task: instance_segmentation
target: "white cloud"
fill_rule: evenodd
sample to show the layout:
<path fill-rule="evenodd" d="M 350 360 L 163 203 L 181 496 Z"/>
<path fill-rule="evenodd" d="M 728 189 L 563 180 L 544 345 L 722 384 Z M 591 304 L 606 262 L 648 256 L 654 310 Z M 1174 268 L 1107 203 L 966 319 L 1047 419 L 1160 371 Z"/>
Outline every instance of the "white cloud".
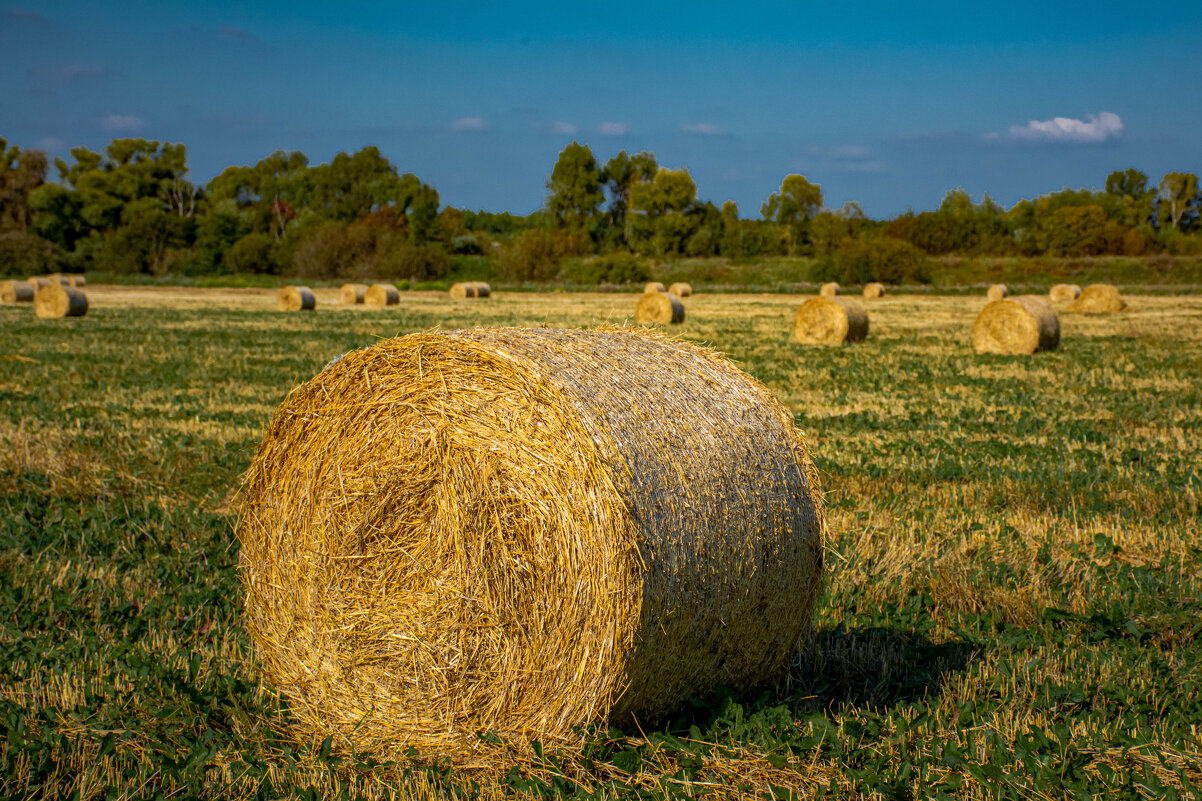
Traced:
<path fill-rule="evenodd" d="M 725 132 L 717 126 L 710 123 L 694 123 L 692 124 L 682 124 L 678 127 L 682 133 L 693 135 L 710 136 L 714 136 L 723 135 Z"/>
<path fill-rule="evenodd" d="M 1024 126 L 1011 126 L 1007 138 L 1034 141 L 1056 141 L 1096 143 L 1116 138 L 1120 135 L 1124 127 L 1121 117 L 1113 112 L 1102 112 L 1096 115 L 1090 115 L 1088 122 L 1073 118 L 1059 117 L 1044 121 L 1031 120 Z"/>
<path fill-rule="evenodd" d="M 100 126 L 106 131 L 114 133 L 129 132 L 135 132 L 144 128 L 145 124 L 144 120 L 134 115 L 116 114 L 110 114 L 100 119 Z"/>
<path fill-rule="evenodd" d="M 599 124 L 597 128 L 597 133 L 604 136 L 619 136 L 624 135 L 629 131 L 628 126 L 624 123 L 618 122 L 606 121 Z"/>
<path fill-rule="evenodd" d="M 555 121 L 551 126 L 552 133 L 563 135 L 575 135 L 579 130 L 577 125 L 568 122 L 560 121 Z"/>
<path fill-rule="evenodd" d="M 486 130 L 486 124 L 482 117 L 462 117 L 454 120 L 450 126 L 452 131 L 481 131 Z"/>

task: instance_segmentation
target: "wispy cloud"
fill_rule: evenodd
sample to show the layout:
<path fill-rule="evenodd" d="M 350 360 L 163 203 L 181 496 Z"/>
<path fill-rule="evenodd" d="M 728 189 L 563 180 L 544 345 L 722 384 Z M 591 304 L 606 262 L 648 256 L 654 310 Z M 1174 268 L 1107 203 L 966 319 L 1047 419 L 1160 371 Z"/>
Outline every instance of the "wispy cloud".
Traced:
<path fill-rule="evenodd" d="M 473 116 L 471 117 L 461 117 L 451 121 L 450 130 L 458 132 L 475 132 L 487 130 L 487 125 L 482 117 Z"/>
<path fill-rule="evenodd" d="M 610 121 L 603 121 L 597 127 L 597 134 L 604 136 L 621 136 L 627 134 L 629 129 L 626 123 Z"/>
<path fill-rule="evenodd" d="M 683 133 L 690 135 L 705 136 L 722 136 L 726 132 L 712 123 L 702 123 L 687 123 L 679 125 L 679 130 Z"/>
<path fill-rule="evenodd" d="M 110 114 L 101 118 L 100 123 L 101 128 L 111 133 L 130 133 L 142 130 L 145 126 L 145 121 L 139 117 L 134 115 L 120 114 Z"/>
<path fill-rule="evenodd" d="M 573 135 L 577 133 L 579 129 L 577 125 L 568 122 L 560 121 L 554 121 L 551 126 L 550 129 L 552 133 L 560 135 Z"/>
<path fill-rule="evenodd" d="M 1048 141 L 1094 143 L 1102 142 L 1116 138 L 1121 135 L 1124 125 L 1120 115 L 1110 112 L 1103 112 L 1090 116 L 1088 121 L 1073 118 L 1057 117 L 1045 121 L 1031 120 L 1024 126 L 1011 126 L 1004 138 L 1015 140 L 1032 141 Z M 996 139 L 1003 138 L 996 133 L 987 138 Z"/>

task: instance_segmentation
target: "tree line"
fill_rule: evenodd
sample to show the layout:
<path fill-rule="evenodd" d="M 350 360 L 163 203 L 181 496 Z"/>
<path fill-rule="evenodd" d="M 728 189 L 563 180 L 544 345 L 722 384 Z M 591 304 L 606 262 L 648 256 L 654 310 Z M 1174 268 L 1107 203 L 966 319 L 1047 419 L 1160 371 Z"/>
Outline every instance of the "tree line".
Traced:
<path fill-rule="evenodd" d="M 588 146 L 574 141 L 560 152 L 547 180 L 544 208 L 525 216 L 442 207 L 437 191 L 412 173 L 402 173 L 373 146 L 336 157 L 316 166 L 300 151 L 272 153 L 253 165 L 228 167 L 202 187 L 189 181 L 185 145 L 138 139 L 115 139 L 101 153 L 74 147 L 70 160 L 54 159 L 57 180 L 49 180 L 51 164 L 42 151 L 11 146 L 0 137 L 0 271 L 18 275 L 67 269 L 150 275 L 264 273 L 313 278 L 383 278 L 418 282 L 445 277 L 458 257 L 487 256 L 492 274 L 514 281 L 552 280 L 570 259 L 586 283 L 640 280 L 639 259 L 813 257 L 829 276 L 851 282 L 923 280 L 931 257 L 940 255 L 1055 256 L 1202 254 L 1202 202 L 1196 174 L 1172 172 L 1155 184 L 1135 168 L 1109 174 L 1103 190 L 1067 189 L 1003 208 L 986 195 L 976 202 L 962 189 L 950 190 L 938 209 L 870 220 L 856 202 L 827 209 L 821 186 L 797 174 L 786 175 L 753 217 L 745 217 L 732 200 L 720 205 L 701 200 L 688 169 L 662 166 L 652 152 L 619 152 L 602 165 Z"/>

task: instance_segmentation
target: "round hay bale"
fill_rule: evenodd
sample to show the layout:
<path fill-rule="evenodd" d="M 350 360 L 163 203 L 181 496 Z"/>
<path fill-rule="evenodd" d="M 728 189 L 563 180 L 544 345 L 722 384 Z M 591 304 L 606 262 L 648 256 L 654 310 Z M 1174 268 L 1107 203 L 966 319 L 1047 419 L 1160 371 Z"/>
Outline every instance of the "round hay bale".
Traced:
<path fill-rule="evenodd" d="M 5 281 L 0 283 L 0 302 L 7 303 L 33 302 L 36 291 L 33 285 L 26 281 Z"/>
<path fill-rule="evenodd" d="M 637 321 L 642 324 L 675 324 L 683 322 L 685 315 L 684 305 L 677 296 L 663 292 L 651 292 L 642 294 L 637 303 L 635 313 Z"/>
<path fill-rule="evenodd" d="M 1072 301 L 1080 297 L 1082 290 L 1080 286 L 1075 284 L 1057 284 L 1052 287 L 1049 293 L 1050 300 L 1059 302 Z"/>
<path fill-rule="evenodd" d="M 277 303 L 277 308 L 282 311 L 314 310 L 316 306 L 316 297 L 310 288 L 302 286 L 289 286 L 280 290 Z"/>
<path fill-rule="evenodd" d="M 1073 312 L 1098 313 L 1111 313 L 1123 311 L 1127 306 L 1116 287 L 1106 284 L 1096 284 L 1085 287 L 1082 291 L 1080 296 L 1066 307 L 1066 311 Z"/>
<path fill-rule="evenodd" d="M 805 344 L 828 345 L 839 345 L 865 340 L 869 326 L 868 314 L 858 302 L 846 297 L 820 295 L 807 300 L 798 309 L 794 318 L 791 341 Z"/>
<path fill-rule="evenodd" d="M 65 286 L 56 282 L 49 282 L 35 292 L 34 304 L 36 317 L 47 318 L 78 317 L 86 315 L 88 308 L 88 301 L 83 290 Z"/>
<path fill-rule="evenodd" d="M 386 284 L 374 284 L 365 292 L 364 304 L 371 306 L 389 306 L 399 304 L 400 296 L 399 292 L 394 285 Z"/>
<path fill-rule="evenodd" d="M 50 282 L 56 282 L 63 286 L 69 287 L 73 285 L 69 276 L 59 273 L 53 273 L 46 276 Z"/>
<path fill-rule="evenodd" d="M 476 288 L 474 283 L 468 282 L 466 283 L 457 283 L 453 284 L 449 291 L 450 298 L 458 299 L 476 297 Z"/>
<path fill-rule="evenodd" d="M 647 293 L 662 293 L 668 291 L 663 283 L 656 281 L 645 283 L 644 292 Z"/>
<path fill-rule="evenodd" d="M 67 276 L 69 286 L 77 288 L 84 288 L 87 284 L 85 276 L 81 274 L 71 274 Z"/>
<path fill-rule="evenodd" d="M 870 282 L 863 287 L 863 297 L 872 299 L 879 298 L 886 294 L 886 288 L 882 283 L 876 282 Z"/>
<path fill-rule="evenodd" d="M 48 285 L 51 283 L 51 279 L 45 276 L 31 276 L 26 280 L 34 287 L 35 292 L 43 287 Z"/>
<path fill-rule="evenodd" d="M 471 282 L 475 288 L 476 292 L 476 297 L 481 298 L 488 298 L 491 294 L 491 289 L 489 283 L 477 281 L 478 282 Z"/>
<path fill-rule="evenodd" d="M 823 284 L 820 289 L 819 294 L 820 296 L 831 297 L 839 295 L 840 285 L 836 282 L 829 282 Z"/>
<path fill-rule="evenodd" d="M 1029 296 L 1020 296 L 1015 298 L 995 300 L 987 304 L 977 317 L 971 331 L 972 344 L 976 352 L 1015 355 L 1029 354 L 1056 348 L 1060 339 L 1060 327 L 1058 319 L 1050 304 L 1041 297 Z"/>
<path fill-rule="evenodd" d="M 994 284 L 989 287 L 986 294 L 989 301 L 993 301 L 1000 300 L 1008 297 L 1009 293 L 1008 288 L 1003 284 Z"/>
<path fill-rule="evenodd" d="M 571 330 L 479 329 L 411 334 L 347 354 L 291 394 L 276 412 L 241 487 L 237 529 L 245 593 L 244 620 L 268 680 L 286 694 L 300 730 L 317 744 L 329 735 L 340 750 L 405 752 L 488 765 L 490 748 L 477 733 L 494 733 L 517 747 L 579 743 L 578 725 L 660 721 L 694 696 L 721 684 L 738 689 L 778 680 L 807 633 L 822 581 L 824 514 L 807 445 L 767 389 L 712 351 L 633 329 Z"/>
<path fill-rule="evenodd" d="M 352 305 L 363 304 L 365 301 L 365 296 L 368 289 L 367 285 L 359 283 L 346 283 L 341 286 L 339 292 L 339 299 L 341 304 L 346 305 Z"/>
<path fill-rule="evenodd" d="M 692 289 L 690 284 L 686 282 L 678 282 L 671 284 L 667 291 L 671 294 L 675 295 L 680 298 L 690 297 L 692 293 Z"/>

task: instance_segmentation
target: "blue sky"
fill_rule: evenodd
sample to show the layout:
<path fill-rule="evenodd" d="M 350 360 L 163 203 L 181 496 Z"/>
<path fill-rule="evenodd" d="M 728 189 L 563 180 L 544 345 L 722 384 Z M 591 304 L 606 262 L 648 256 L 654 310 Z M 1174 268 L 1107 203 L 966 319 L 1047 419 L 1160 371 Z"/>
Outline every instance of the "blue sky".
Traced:
<path fill-rule="evenodd" d="M 1202 172 L 1202 89 L 1198 72 L 1202 3 L 990 2 L 730 3 L 423 2 L 359 3 L 0 2 L 0 137 L 61 156 L 77 144 L 99 149 L 116 136 L 135 136 L 187 144 L 194 181 L 205 182 L 227 165 L 252 163 L 278 149 L 301 149 L 315 163 L 374 144 L 400 168 L 434 185 L 447 205 L 524 214 L 540 207 L 557 153 L 573 139 L 589 145 L 602 163 L 619 150 L 652 150 L 664 166 L 689 168 L 704 200 L 735 200 L 748 218 L 791 171 L 822 184 L 828 207 L 857 200 L 873 218 L 936 207 L 947 191 L 960 185 L 977 198 L 986 191 L 1005 206 L 1064 187 L 1101 187 L 1109 171 L 1135 166 L 1156 182 L 1168 171 Z"/>

